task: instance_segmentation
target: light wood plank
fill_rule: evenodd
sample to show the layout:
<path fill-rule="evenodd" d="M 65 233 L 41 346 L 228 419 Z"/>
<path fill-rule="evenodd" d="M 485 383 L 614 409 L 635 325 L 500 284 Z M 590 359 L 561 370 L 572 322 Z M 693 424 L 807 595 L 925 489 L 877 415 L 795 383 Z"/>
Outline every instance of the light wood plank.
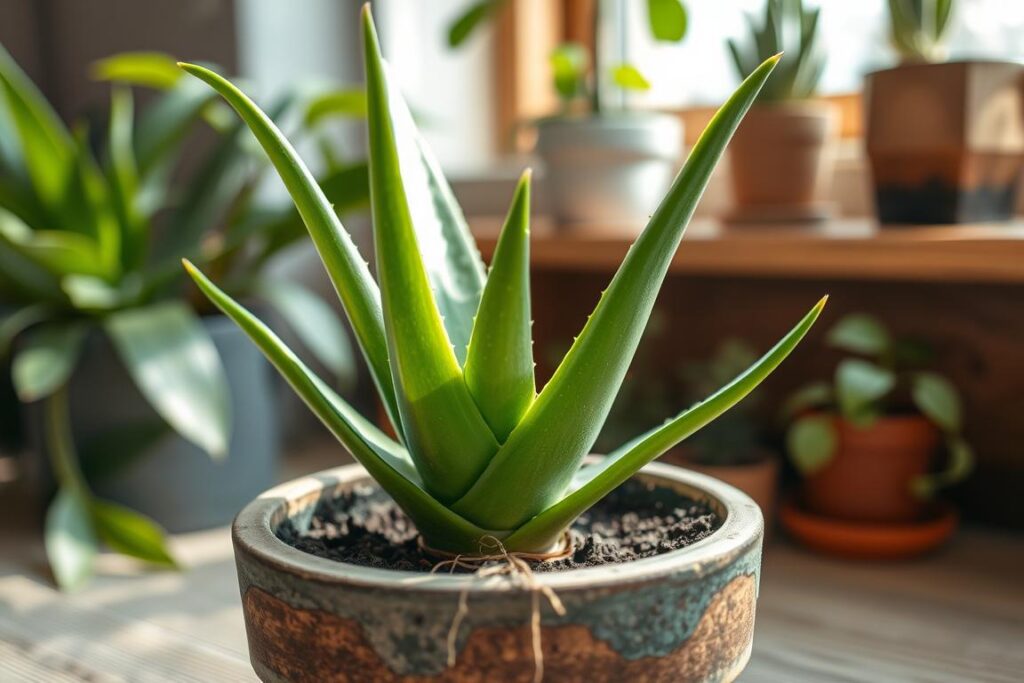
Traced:
<path fill-rule="evenodd" d="M 871 220 L 849 219 L 829 222 L 817 227 L 730 227 L 713 220 L 694 220 L 670 268 L 675 273 L 802 279 L 817 278 L 946 282 L 1024 283 L 1024 223 L 896 228 L 879 229 Z M 532 239 L 532 262 L 535 268 L 550 270 L 614 272 L 621 262 L 637 233 L 611 227 L 569 231 L 555 229 L 549 221 L 537 220 Z M 477 218 L 472 223 L 485 257 L 493 252 L 501 219 Z"/>

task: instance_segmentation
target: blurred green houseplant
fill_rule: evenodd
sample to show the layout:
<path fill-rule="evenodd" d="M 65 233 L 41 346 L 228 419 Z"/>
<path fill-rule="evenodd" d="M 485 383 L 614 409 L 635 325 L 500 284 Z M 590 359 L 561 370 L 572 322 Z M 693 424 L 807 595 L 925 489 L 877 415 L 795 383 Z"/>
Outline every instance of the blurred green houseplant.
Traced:
<path fill-rule="evenodd" d="M 377 280 L 291 145 L 267 116 L 239 89 L 209 69 L 184 63 L 183 68 L 218 91 L 250 127 L 290 191 L 343 302 L 398 439 L 391 439 L 337 396 L 264 325 L 192 265 L 185 264 L 202 291 L 242 327 L 340 441 L 414 521 L 425 542 L 440 550 L 477 554 L 482 537 L 496 535 L 510 551 L 543 551 L 557 543 L 575 518 L 647 463 L 742 399 L 788 355 L 816 319 L 825 301 L 820 301 L 794 329 L 753 366 L 704 401 L 617 449 L 598 464 L 582 466 L 619 388 L 677 246 L 719 156 L 777 60 L 768 60 L 745 81 L 708 127 L 665 200 L 635 244 L 550 382 L 536 393 L 530 329 L 529 260 L 529 173 L 519 183 L 489 273 L 485 270 L 459 208 L 388 73 L 367 6 L 364 10 L 365 67 L 369 106 L 370 174 Z"/>
<path fill-rule="evenodd" d="M 566 112 L 570 112 L 575 104 L 586 102 L 593 113 L 601 112 L 602 107 L 598 83 L 605 75 L 599 61 L 599 52 L 591 55 L 586 46 L 576 42 L 567 42 L 559 45 L 551 54 L 552 82 Z M 647 0 L 646 9 L 649 29 L 652 36 L 660 42 L 679 42 L 685 37 L 688 26 L 688 15 L 684 3 L 679 0 Z M 468 7 L 450 26 L 448 33 L 449 47 L 459 47 L 484 23 L 512 0 L 479 0 Z M 650 84 L 635 64 L 617 63 L 608 67 L 607 74 L 611 84 L 626 91 L 641 91 L 650 89 Z M 592 44 L 596 45 L 599 31 L 604 15 L 602 0 L 594 2 Z"/>
<path fill-rule="evenodd" d="M 940 487 L 952 485 L 968 476 L 973 466 L 973 452 L 962 433 L 962 402 L 954 385 L 945 376 L 923 368 L 932 354 L 930 348 L 916 340 L 894 338 L 880 321 L 866 314 L 851 314 L 838 321 L 829 331 L 826 338 L 828 345 L 852 355 L 838 362 L 832 381 L 811 383 L 792 395 L 784 407 L 784 415 L 792 420 L 787 433 L 788 450 L 795 467 L 804 474 L 812 474 L 827 466 L 836 453 L 837 443 L 834 418 L 838 416 L 860 429 L 867 429 L 886 416 L 914 410 L 931 422 L 944 436 L 950 462 L 945 470 L 920 476 L 910 483 L 913 493 L 920 498 L 931 498 Z"/>
<path fill-rule="evenodd" d="M 179 263 L 184 256 L 199 261 L 235 294 L 261 299 L 288 321 L 310 351 L 334 373 L 349 369 L 344 330 L 326 303 L 294 283 L 268 280 L 259 270 L 275 254 L 306 234 L 294 207 L 260 205 L 253 196 L 266 162 L 250 153 L 245 130 L 206 88 L 183 76 L 172 58 L 157 54 L 122 54 L 96 64 L 94 76 L 121 83 L 112 89 L 109 124 L 98 158 L 85 123 L 69 130 L 12 58 L 0 47 L 0 303 L 0 355 L 13 354 L 12 377 L 21 402 L 47 401 L 44 413 L 46 441 L 60 489 L 47 514 L 46 548 L 59 585 L 73 588 L 89 576 L 98 537 L 114 550 L 157 564 L 173 565 L 160 529 L 153 521 L 121 506 L 96 499 L 79 467 L 70 428 L 66 389 L 88 335 L 105 333 L 139 389 L 166 424 L 217 459 L 226 455 L 230 433 L 230 395 L 218 354 L 187 294 Z M 366 164 L 332 167 L 322 183 L 339 211 L 367 201 Z M 190 177 L 178 181 L 176 173 L 183 140 L 204 119 L 216 128 L 218 139 Z M 164 91 L 137 117 L 128 83 Z M 271 109 L 275 116 L 286 112 L 291 101 L 283 99 Z M 132 438 L 127 434 L 115 442 L 122 450 Z"/>
<path fill-rule="evenodd" d="M 763 61 L 776 54 L 785 53 L 786 59 L 781 62 L 774 76 L 765 86 L 760 96 L 761 102 L 778 102 L 807 99 L 815 95 L 825 65 L 824 52 L 818 37 L 818 28 L 821 9 L 817 7 L 810 9 L 804 6 L 803 0 L 767 0 L 760 26 L 754 17 L 746 14 L 750 35 L 746 45 L 730 39 L 728 45 L 738 77 L 742 80 Z"/>
<path fill-rule="evenodd" d="M 953 0 L 888 0 L 888 6 L 890 26 L 890 41 L 903 63 L 939 62 L 946 58 L 946 43 L 954 4 Z"/>

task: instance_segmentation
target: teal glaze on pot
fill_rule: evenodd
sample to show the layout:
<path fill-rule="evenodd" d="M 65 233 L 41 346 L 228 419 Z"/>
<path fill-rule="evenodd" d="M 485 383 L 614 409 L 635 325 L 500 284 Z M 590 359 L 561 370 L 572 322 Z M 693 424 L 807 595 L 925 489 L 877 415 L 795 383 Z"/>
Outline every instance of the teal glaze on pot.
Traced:
<path fill-rule="evenodd" d="M 276 487 L 249 505 L 237 518 L 232 533 L 253 668 L 264 681 L 531 681 L 534 669 L 529 623 L 532 612 L 532 592 L 507 577 L 429 574 L 359 567 L 311 556 L 281 542 L 273 532 L 286 517 L 306 522 L 317 501 L 354 487 L 372 485 L 362 467 L 350 465 Z M 687 548 L 631 563 L 535 575 L 538 581 L 556 591 L 567 612 L 558 617 L 543 598 L 541 638 L 547 681 L 732 681 L 746 663 L 750 651 L 763 530 L 760 510 L 747 496 L 718 480 L 669 465 L 651 464 L 637 475 L 644 480 L 711 503 L 725 520 L 711 536 Z M 447 639 L 463 592 L 469 609 L 456 635 L 456 666 L 448 667 Z"/>

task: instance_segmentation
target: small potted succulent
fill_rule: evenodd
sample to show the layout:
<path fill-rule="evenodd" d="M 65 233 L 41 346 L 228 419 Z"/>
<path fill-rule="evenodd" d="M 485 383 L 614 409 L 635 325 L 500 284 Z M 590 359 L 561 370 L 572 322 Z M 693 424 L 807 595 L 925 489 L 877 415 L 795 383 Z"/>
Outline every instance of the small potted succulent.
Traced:
<path fill-rule="evenodd" d="M 0 48 L 0 260 L 4 273 L 0 295 L 10 306 L 0 318 L 0 356 L 11 359 L 11 378 L 22 403 L 27 445 L 36 457 L 24 457 L 26 478 L 39 497 L 51 501 L 46 518 L 46 547 L 57 584 L 72 589 L 88 578 L 98 543 L 160 565 L 172 565 L 160 526 L 179 532 L 227 523 L 242 504 L 276 480 L 277 425 L 269 367 L 232 323 L 197 297 L 179 268 L 184 255 L 202 262 L 223 285 L 280 313 L 309 349 L 329 368 L 341 370 L 346 334 L 328 304 L 294 283 L 268 278 L 259 270 L 277 251 L 304 235 L 301 219 L 292 206 L 264 206 L 254 201 L 253 191 L 267 165 L 247 148 L 247 131 L 205 87 L 184 76 L 169 56 L 125 53 L 96 64 L 96 76 L 121 82 L 112 91 L 110 118 L 101 153 L 96 154 L 84 123 L 70 131 L 11 57 Z M 176 173 L 183 140 L 204 119 L 216 127 L 220 136 L 189 177 Z M 159 87 L 164 91 L 136 117 L 130 83 Z M 366 163 L 361 165 L 365 199 Z M 348 178 L 345 192 L 359 186 Z"/>
<path fill-rule="evenodd" d="M 728 44 L 738 75 L 742 79 L 767 57 L 784 51 L 787 59 L 780 64 L 778 76 L 768 83 L 738 131 L 730 150 L 731 175 L 736 208 L 731 218 L 738 222 L 797 222 L 828 218 L 828 204 L 822 199 L 832 174 L 832 147 L 837 131 L 836 112 L 828 103 L 813 99 L 825 65 L 824 52 L 818 36 L 820 8 L 806 9 L 802 0 L 767 0 L 761 21 L 747 15 L 751 33 L 746 45 L 729 39 Z"/>
<path fill-rule="evenodd" d="M 621 60 L 606 65 L 598 38 L 604 30 L 625 31 L 625 26 L 609 24 L 614 15 L 604 0 L 593 3 L 593 51 L 578 43 L 566 43 L 558 46 L 550 57 L 554 87 L 561 103 L 560 113 L 534 121 L 537 132 L 536 153 L 543 163 L 549 207 L 560 226 L 571 230 L 574 226 L 624 229 L 635 233 L 655 209 L 671 183 L 683 145 L 682 125 L 678 117 L 663 113 L 631 110 L 626 105 L 626 92 L 649 90 L 650 84 L 636 67 Z M 680 0 L 657 0 L 646 3 L 651 34 L 661 42 L 678 42 L 686 35 L 687 13 Z M 507 0 L 486 0 L 475 4 L 452 25 L 448 42 L 458 46 L 482 18 L 496 12 Z"/>
<path fill-rule="evenodd" d="M 273 489 L 245 508 L 234 523 L 233 536 L 251 659 L 263 680 L 386 680 L 419 676 L 445 680 L 536 680 L 543 671 L 553 680 L 728 680 L 738 674 L 750 653 L 762 527 L 759 510 L 746 495 L 708 477 L 649 462 L 742 399 L 789 354 L 820 314 L 823 299 L 765 356 L 709 398 L 601 458 L 586 459 L 628 366 L 685 226 L 732 132 L 778 60 L 770 60 L 752 73 L 713 121 L 551 380 L 536 393 L 531 346 L 529 276 L 529 173 L 518 187 L 489 272 L 485 270 L 460 210 L 386 70 L 368 7 L 363 12 L 376 279 L 294 149 L 267 116 L 230 82 L 202 66 L 182 65 L 224 97 L 251 129 L 288 187 L 339 294 L 397 437 L 392 440 L 327 387 L 269 329 L 192 265 L 186 265 L 201 290 L 248 334 L 360 464 L 320 473 Z"/>
<path fill-rule="evenodd" d="M 784 409 L 792 419 L 786 438 L 790 458 L 804 478 L 798 504 L 787 507 L 782 519 L 793 532 L 819 549 L 850 555 L 880 557 L 902 557 L 925 551 L 945 539 L 956 523 L 951 510 L 933 502 L 938 490 L 962 480 L 972 470 L 973 452 L 962 434 L 961 401 L 951 381 L 925 367 L 932 354 L 929 348 L 916 340 L 894 338 L 878 320 L 865 314 L 852 314 L 840 320 L 827 334 L 829 345 L 852 355 L 838 362 L 832 382 L 815 382 L 794 393 Z M 936 457 L 942 443 L 948 462 L 944 469 L 936 470 Z"/>
<path fill-rule="evenodd" d="M 1014 215 L 1024 156 L 1024 66 L 1018 61 L 977 60 L 945 61 L 945 45 L 955 4 L 952 0 L 889 0 L 890 37 L 901 63 L 897 66 L 867 74 L 865 89 L 866 147 L 872 170 L 878 219 L 886 224 L 935 224 L 1006 220 Z"/>

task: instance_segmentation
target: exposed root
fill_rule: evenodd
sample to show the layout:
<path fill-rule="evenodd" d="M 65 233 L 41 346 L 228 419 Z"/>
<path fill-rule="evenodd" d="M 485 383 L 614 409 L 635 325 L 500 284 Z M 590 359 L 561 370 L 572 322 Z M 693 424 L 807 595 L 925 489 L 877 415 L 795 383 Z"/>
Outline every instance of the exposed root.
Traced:
<path fill-rule="evenodd" d="M 432 574 L 447 568 L 450 574 L 461 568 L 472 572 L 475 577 L 509 576 L 531 591 L 531 618 L 530 623 L 535 667 L 533 683 L 541 683 L 544 674 L 541 638 L 541 617 L 540 596 L 544 596 L 556 614 L 563 617 L 566 612 L 564 605 L 554 591 L 537 580 L 530 563 L 563 558 L 571 552 L 572 548 L 566 537 L 563 549 L 550 553 L 508 552 L 498 538 L 486 536 L 480 540 L 480 553 L 475 555 L 452 554 L 432 549 L 419 538 L 419 546 L 427 553 L 446 558 L 433 565 Z M 468 603 L 469 587 L 460 591 L 458 607 L 447 636 L 447 666 L 454 667 L 457 659 L 456 644 L 459 629 L 469 610 Z"/>

